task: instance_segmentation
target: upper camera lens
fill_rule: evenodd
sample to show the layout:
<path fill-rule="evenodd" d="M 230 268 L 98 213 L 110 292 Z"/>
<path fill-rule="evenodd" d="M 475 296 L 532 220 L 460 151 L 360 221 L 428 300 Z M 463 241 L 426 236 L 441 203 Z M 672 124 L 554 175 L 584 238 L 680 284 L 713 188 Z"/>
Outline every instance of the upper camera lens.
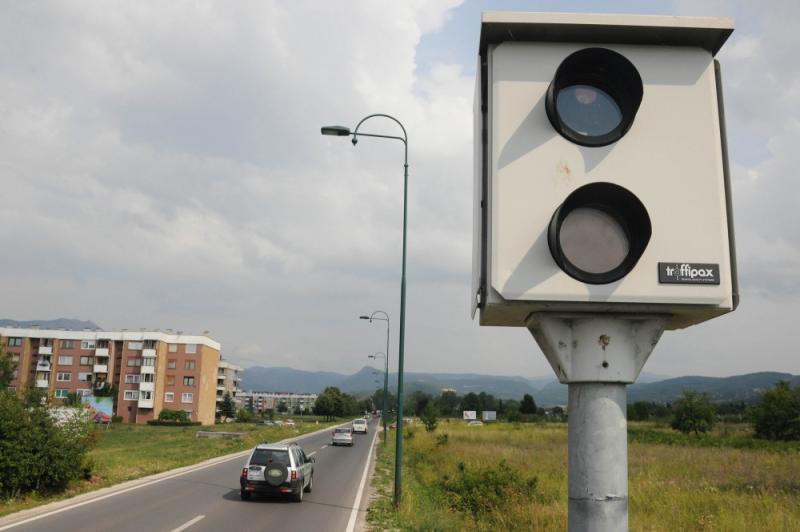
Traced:
<path fill-rule="evenodd" d="M 548 118 L 556 130 L 567 139 L 579 145 L 596 147 L 608 145 L 622 138 L 631 126 L 642 100 L 643 88 L 641 78 L 633 64 L 619 53 L 604 48 L 589 48 L 572 53 L 559 66 L 547 92 L 545 105 Z"/>
<path fill-rule="evenodd" d="M 613 98 L 601 89 L 587 85 L 572 85 L 559 91 L 556 101 L 557 112 L 563 123 L 580 135 L 594 137 L 608 134 L 618 127 L 622 121 L 622 112 Z"/>

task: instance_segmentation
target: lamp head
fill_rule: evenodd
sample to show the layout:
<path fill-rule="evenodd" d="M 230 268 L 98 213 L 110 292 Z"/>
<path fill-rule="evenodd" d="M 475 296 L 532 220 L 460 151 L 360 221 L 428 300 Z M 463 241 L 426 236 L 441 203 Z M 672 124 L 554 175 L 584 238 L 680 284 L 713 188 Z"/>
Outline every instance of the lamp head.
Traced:
<path fill-rule="evenodd" d="M 350 129 L 346 127 L 342 126 L 325 126 L 321 128 L 321 135 L 340 136 L 350 136 Z"/>

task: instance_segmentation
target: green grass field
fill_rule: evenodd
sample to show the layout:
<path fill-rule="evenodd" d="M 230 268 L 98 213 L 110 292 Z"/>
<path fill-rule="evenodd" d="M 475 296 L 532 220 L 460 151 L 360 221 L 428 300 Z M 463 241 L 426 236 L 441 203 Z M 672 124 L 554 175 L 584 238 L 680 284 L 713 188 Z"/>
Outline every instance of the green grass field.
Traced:
<path fill-rule="evenodd" d="M 398 513 L 391 510 L 394 450 L 393 437 L 385 450 L 380 446 L 375 482 L 379 496 L 370 507 L 369 522 L 374 529 L 463 531 L 472 530 L 566 530 L 567 523 L 567 424 L 495 424 L 469 428 L 459 421 L 444 421 L 434 433 L 426 433 L 422 427 L 413 427 L 413 436 L 404 440 L 403 500 Z M 800 443 L 765 442 L 752 439 L 746 425 L 721 425 L 712 434 L 699 438 L 687 437 L 655 424 L 631 423 L 629 434 L 629 521 L 631 530 L 660 531 L 718 530 L 723 531 L 781 531 L 800 530 Z"/>
<path fill-rule="evenodd" d="M 0 516 L 122 482 L 200 462 L 207 459 L 252 448 L 257 444 L 268 441 L 273 442 L 321 429 L 337 423 L 298 422 L 296 427 L 265 427 L 252 424 L 233 423 L 208 427 L 164 427 L 120 424 L 105 430 L 101 428 L 97 446 L 88 454 L 94 465 L 92 480 L 74 482 L 66 492 L 54 495 L 31 494 L 12 500 L 0 501 Z M 242 439 L 196 438 L 197 430 L 242 432 L 247 433 Z"/>

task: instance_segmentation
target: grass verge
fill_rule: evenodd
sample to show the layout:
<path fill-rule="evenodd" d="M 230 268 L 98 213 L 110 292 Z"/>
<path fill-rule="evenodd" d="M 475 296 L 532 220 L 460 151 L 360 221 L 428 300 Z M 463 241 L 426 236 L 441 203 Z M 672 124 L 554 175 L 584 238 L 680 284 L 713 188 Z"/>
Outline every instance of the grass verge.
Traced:
<path fill-rule="evenodd" d="M 565 424 L 495 424 L 469 428 L 461 422 L 443 422 L 433 434 L 416 427 L 404 442 L 403 498 L 396 513 L 391 504 L 394 454 L 393 442 L 379 450 L 374 481 L 378 497 L 369 508 L 368 523 L 374 530 L 476 531 L 489 530 L 563 530 L 567 528 L 567 429 Z M 636 423 L 631 426 L 629 441 L 629 518 L 631 530 L 662 531 L 685 530 L 765 531 L 800 530 L 800 452 L 796 446 L 764 442 L 746 443 L 747 429 L 740 426 L 720 426 L 712 434 L 699 438 L 674 435 L 656 424 Z"/>
<path fill-rule="evenodd" d="M 249 449 L 262 442 L 277 441 L 315 431 L 342 422 L 298 423 L 294 428 L 284 427 L 267 427 L 250 424 L 233 423 L 208 427 L 175 427 L 132 425 L 125 424 L 113 425 L 107 430 L 101 428 L 98 444 L 88 455 L 93 464 L 93 473 L 91 480 L 73 482 L 65 492 L 55 494 L 33 493 L 11 500 L 0 500 L 0 516 L 41 505 L 130 480 L 201 462 L 207 459 Z M 239 439 L 207 438 L 196 438 L 197 430 L 242 432 L 246 435 Z"/>

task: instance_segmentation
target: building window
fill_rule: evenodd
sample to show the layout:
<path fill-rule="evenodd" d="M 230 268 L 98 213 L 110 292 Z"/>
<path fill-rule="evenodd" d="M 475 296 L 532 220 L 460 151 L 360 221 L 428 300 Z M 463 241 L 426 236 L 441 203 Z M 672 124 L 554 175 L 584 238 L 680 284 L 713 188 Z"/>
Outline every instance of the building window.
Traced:
<path fill-rule="evenodd" d="M 78 395 L 82 397 L 90 396 L 93 394 L 92 393 L 91 389 L 79 389 L 76 391 Z"/>
<path fill-rule="evenodd" d="M 72 365 L 73 361 L 73 357 L 70 355 L 59 355 L 58 358 L 58 364 L 61 365 Z"/>
<path fill-rule="evenodd" d="M 143 342 L 135 342 L 132 341 L 128 342 L 128 349 L 131 350 L 141 350 L 143 347 Z"/>
<path fill-rule="evenodd" d="M 52 347 L 53 345 L 53 339 L 49 338 L 42 338 L 40 342 L 40 346 L 45 347 Z"/>
<path fill-rule="evenodd" d="M 81 342 L 81 349 L 95 349 L 96 345 L 96 344 L 95 340 L 84 340 L 82 341 Z"/>
<path fill-rule="evenodd" d="M 174 392 L 166 392 L 164 397 L 164 401 L 167 402 L 174 402 Z"/>
<path fill-rule="evenodd" d="M 195 354 L 197 351 L 197 344 L 186 344 L 185 347 L 185 353 L 188 354 Z"/>
<path fill-rule="evenodd" d="M 150 373 L 146 373 L 141 375 L 141 382 L 154 382 L 154 374 Z"/>
<path fill-rule="evenodd" d="M 83 372 L 78 374 L 78 379 L 79 381 L 90 382 L 92 381 L 92 373 Z"/>
<path fill-rule="evenodd" d="M 137 374 L 126 374 L 125 377 L 125 382 L 126 384 L 130 384 L 139 383 L 140 381 L 141 376 Z"/>
<path fill-rule="evenodd" d="M 140 358 L 129 358 L 127 361 L 127 366 L 132 367 L 138 367 L 142 365 L 142 359 Z"/>
<path fill-rule="evenodd" d="M 124 400 L 138 400 L 139 396 L 139 391 L 134 390 L 132 391 L 125 391 L 124 394 Z"/>
<path fill-rule="evenodd" d="M 194 386 L 194 381 L 195 381 L 194 377 L 190 377 L 186 376 L 184 377 L 183 378 L 183 385 L 186 386 Z"/>
<path fill-rule="evenodd" d="M 60 348 L 63 349 L 73 349 L 74 347 L 74 343 L 76 343 L 72 340 L 60 340 Z"/>
<path fill-rule="evenodd" d="M 175 376 L 173 375 L 168 375 L 166 384 L 171 386 L 175 384 Z"/>
<path fill-rule="evenodd" d="M 173 343 L 169 343 L 171 344 L 168 344 L 168 352 L 172 353 L 176 353 L 178 350 L 178 344 Z"/>
<path fill-rule="evenodd" d="M 152 392 L 150 391 L 142 391 L 138 392 L 140 393 L 139 399 L 142 400 L 151 400 L 152 398 Z"/>
<path fill-rule="evenodd" d="M 169 360 L 168 361 L 167 368 L 170 369 L 176 369 L 176 361 L 175 359 L 171 359 Z"/>
<path fill-rule="evenodd" d="M 18 353 L 14 353 L 12 354 L 11 354 L 13 363 L 14 362 L 19 362 L 20 360 L 20 354 Z"/>
<path fill-rule="evenodd" d="M 146 349 L 155 349 L 157 341 L 155 340 L 145 340 L 143 343 L 143 348 Z"/>
<path fill-rule="evenodd" d="M 97 348 L 100 348 L 107 349 L 109 345 L 109 340 L 97 340 L 96 345 Z"/>
<path fill-rule="evenodd" d="M 22 345 L 22 338 L 14 337 L 10 338 L 8 338 L 8 347 L 18 347 Z"/>
<path fill-rule="evenodd" d="M 93 365 L 94 363 L 94 357 L 90 356 L 81 356 L 80 359 L 80 365 Z"/>
<path fill-rule="evenodd" d="M 195 361 L 193 360 L 189 360 L 185 361 L 185 369 L 188 370 L 194 370 L 195 368 Z"/>
<path fill-rule="evenodd" d="M 59 382 L 67 382 L 71 381 L 71 373 L 65 372 L 67 373 L 60 372 L 58 373 L 57 374 L 57 379 L 55 379 Z"/>
<path fill-rule="evenodd" d="M 155 366 L 155 358 L 149 357 L 145 357 L 142 361 L 141 365 L 144 366 Z"/>
<path fill-rule="evenodd" d="M 67 398 L 69 394 L 69 390 L 67 389 L 56 389 L 55 392 L 55 398 Z"/>
<path fill-rule="evenodd" d="M 182 393 L 181 402 L 184 403 L 192 403 L 193 401 L 193 393 Z"/>

